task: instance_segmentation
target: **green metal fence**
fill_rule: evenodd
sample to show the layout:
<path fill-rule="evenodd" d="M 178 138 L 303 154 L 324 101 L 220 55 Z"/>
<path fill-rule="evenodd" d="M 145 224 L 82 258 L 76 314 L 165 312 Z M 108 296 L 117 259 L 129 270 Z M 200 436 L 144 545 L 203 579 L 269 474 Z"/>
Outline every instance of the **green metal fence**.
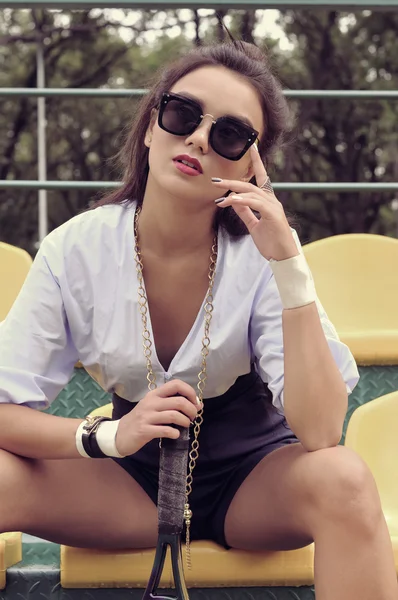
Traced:
<path fill-rule="evenodd" d="M 113 89 L 105 88 L 99 89 L 83 88 L 0 88 L 0 96 L 19 96 L 42 97 L 67 96 L 78 97 L 97 97 L 106 98 L 110 97 L 125 98 L 139 97 L 147 93 L 146 89 L 135 88 L 129 89 Z M 349 99 L 372 100 L 376 99 L 391 100 L 398 99 L 398 90 L 284 90 L 284 95 L 289 98 L 302 99 L 313 99 L 317 98 L 326 99 Z"/>
<path fill-rule="evenodd" d="M 309 8 L 320 7 L 342 9 L 374 8 L 381 9 L 393 9 L 397 7 L 397 0 L 381 0 L 377 3 L 373 0 L 284 0 L 280 1 L 276 0 L 231 0 L 227 2 L 219 0 L 95 0 L 0 0 L 0 7 L 25 8 L 53 8 L 57 9 L 66 8 L 82 9 L 93 8 L 116 8 L 133 9 L 140 8 L 151 9 L 174 8 L 225 8 L 227 3 L 229 8 L 244 9 L 257 9 L 272 8 L 276 9 L 293 8 Z"/>
<path fill-rule="evenodd" d="M 117 187 L 120 183 L 109 181 L 48 181 L 46 175 L 45 104 L 45 99 L 49 97 L 126 98 L 140 97 L 146 93 L 146 89 L 107 89 L 71 88 L 57 89 L 45 87 L 45 70 L 41 42 L 37 42 L 37 88 L 0 88 L 0 97 L 18 97 L 23 96 L 36 97 L 38 104 L 38 180 L 0 180 L 0 189 L 29 189 L 38 190 L 39 200 L 39 240 L 47 234 L 47 190 L 72 189 L 109 189 Z M 0 0 L 0 7 L 62 9 L 114 8 L 137 9 L 196 8 L 225 8 L 225 0 L 168 0 L 77 0 Z M 251 0 L 244 2 L 240 0 L 230 0 L 227 7 L 236 9 L 295 8 L 332 8 L 339 10 L 374 8 L 376 0 L 284 0 L 280 3 L 276 0 Z M 348 193 L 362 191 L 387 192 L 398 192 L 398 182 L 379 183 L 353 182 L 325 182 L 293 183 L 281 182 L 273 184 L 277 191 L 328 192 L 344 192 Z M 398 90 L 283 90 L 287 98 L 302 100 L 318 98 L 325 99 L 355 99 L 359 101 L 377 100 L 398 101 Z M 377 9 L 396 10 L 398 6 L 398 0 L 381 0 L 377 5 Z"/>
<path fill-rule="evenodd" d="M 17 97 L 24 96 L 41 98 L 52 97 L 121 98 L 129 98 L 140 97 L 147 93 L 147 90 L 138 88 L 126 89 L 57 88 L 0 88 L 0 96 L 9 97 Z M 275 190 L 285 191 L 345 192 L 349 193 L 361 191 L 373 191 L 377 192 L 398 191 L 398 182 L 378 183 L 354 182 L 350 183 L 344 182 L 314 183 L 282 183 L 273 183 Z M 319 98 L 324 99 L 389 100 L 398 100 L 398 90 L 284 90 L 285 96 L 292 99 L 312 99 Z M 108 181 L 72 181 L 0 180 L 0 189 L 22 189 L 27 188 L 37 190 L 43 189 L 48 190 L 71 189 L 111 189 L 117 187 L 119 183 Z"/>

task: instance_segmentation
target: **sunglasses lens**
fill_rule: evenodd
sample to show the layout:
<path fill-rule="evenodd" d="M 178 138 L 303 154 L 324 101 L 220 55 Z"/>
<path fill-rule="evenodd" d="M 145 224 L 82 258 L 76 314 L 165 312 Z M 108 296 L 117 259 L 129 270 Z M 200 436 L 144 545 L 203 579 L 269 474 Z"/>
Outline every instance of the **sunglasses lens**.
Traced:
<path fill-rule="evenodd" d="M 164 108 L 162 119 L 162 125 L 166 130 L 175 135 L 186 135 L 192 131 L 196 126 L 200 117 L 200 111 L 194 106 L 182 100 L 170 98 Z"/>
<path fill-rule="evenodd" d="M 212 139 L 214 150 L 226 158 L 233 159 L 240 155 L 246 146 L 248 141 L 248 132 L 237 123 L 231 120 L 225 119 L 217 122 L 214 128 Z"/>

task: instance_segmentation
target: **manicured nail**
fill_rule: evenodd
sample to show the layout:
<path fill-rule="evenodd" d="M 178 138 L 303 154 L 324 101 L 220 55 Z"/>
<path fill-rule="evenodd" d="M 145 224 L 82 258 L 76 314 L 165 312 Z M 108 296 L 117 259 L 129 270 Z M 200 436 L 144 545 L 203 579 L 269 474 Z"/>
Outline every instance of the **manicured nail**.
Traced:
<path fill-rule="evenodd" d="M 226 199 L 226 197 L 222 197 L 220 198 L 215 200 L 216 205 L 217 204 L 220 203 Z"/>
<path fill-rule="evenodd" d="M 256 142 L 252 145 L 254 149 L 258 152 L 259 152 L 259 150 Z"/>
<path fill-rule="evenodd" d="M 212 182 L 222 182 L 222 179 L 217 177 L 213 177 L 211 178 Z"/>
<path fill-rule="evenodd" d="M 243 197 L 239 195 L 230 195 L 229 198 L 239 200 L 243 200 Z"/>

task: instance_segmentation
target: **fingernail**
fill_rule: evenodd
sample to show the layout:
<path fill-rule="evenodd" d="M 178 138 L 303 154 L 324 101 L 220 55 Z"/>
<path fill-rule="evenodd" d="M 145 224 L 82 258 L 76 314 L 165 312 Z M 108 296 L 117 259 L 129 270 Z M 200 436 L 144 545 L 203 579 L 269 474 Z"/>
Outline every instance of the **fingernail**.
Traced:
<path fill-rule="evenodd" d="M 229 198 L 239 200 L 243 200 L 243 197 L 239 195 L 230 195 Z"/>
<path fill-rule="evenodd" d="M 220 203 L 226 199 L 226 197 L 222 197 L 220 198 L 215 200 L 216 205 L 217 204 Z"/>
<path fill-rule="evenodd" d="M 253 145 L 253 147 L 258 153 L 259 151 L 256 141 Z"/>
<path fill-rule="evenodd" d="M 212 182 L 222 182 L 222 179 L 217 177 L 213 177 L 211 178 Z"/>

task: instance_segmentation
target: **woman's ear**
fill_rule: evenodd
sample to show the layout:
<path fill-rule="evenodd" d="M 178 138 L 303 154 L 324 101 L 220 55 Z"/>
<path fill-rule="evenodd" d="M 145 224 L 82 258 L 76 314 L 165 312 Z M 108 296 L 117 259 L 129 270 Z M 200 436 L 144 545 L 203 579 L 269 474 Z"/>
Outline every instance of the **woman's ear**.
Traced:
<path fill-rule="evenodd" d="M 153 128 L 155 124 L 157 116 L 157 109 L 152 109 L 150 122 L 145 135 L 144 142 L 145 146 L 149 148 L 151 144 L 153 133 Z"/>

